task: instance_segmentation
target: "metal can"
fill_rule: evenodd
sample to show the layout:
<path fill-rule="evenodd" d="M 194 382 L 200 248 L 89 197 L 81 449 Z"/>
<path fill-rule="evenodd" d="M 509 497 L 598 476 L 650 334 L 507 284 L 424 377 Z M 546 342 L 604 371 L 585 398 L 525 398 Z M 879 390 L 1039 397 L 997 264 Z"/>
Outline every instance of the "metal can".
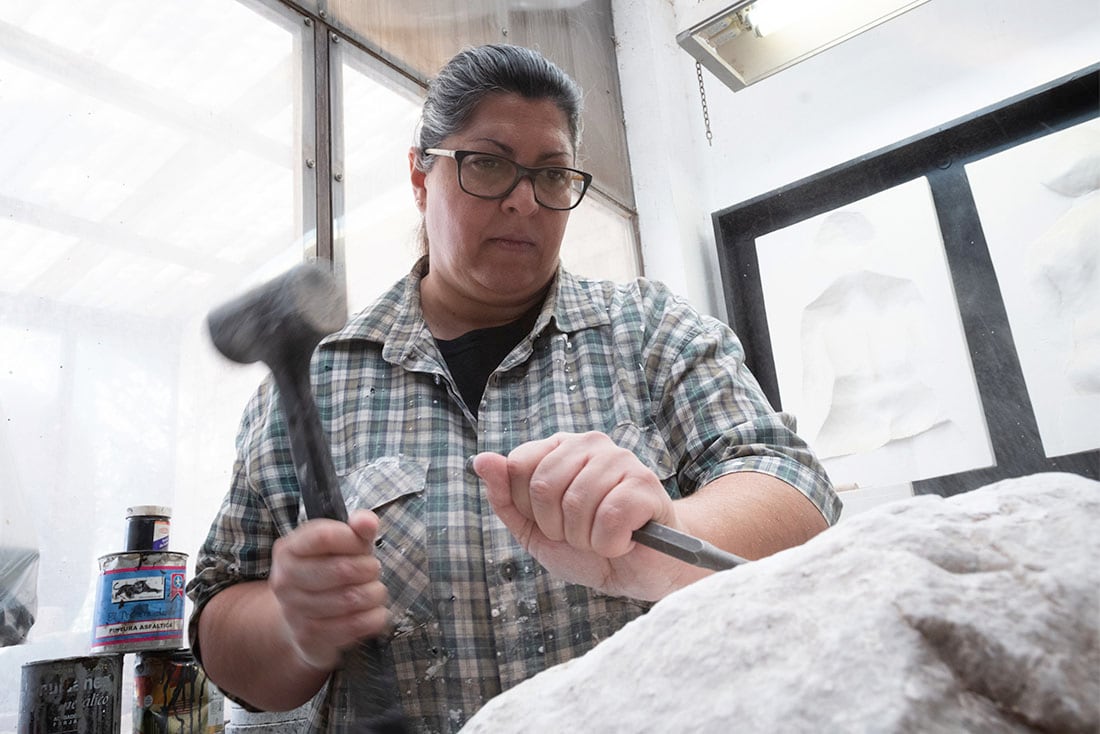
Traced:
<path fill-rule="evenodd" d="M 169 652 L 141 652 L 136 655 L 135 670 L 135 705 L 133 711 L 133 733 L 138 734 L 214 734 L 224 731 L 224 697 L 209 679 L 189 649 L 185 648 Z"/>
<path fill-rule="evenodd" d="M 22 666 L 20 698 L 19 734 L 117 734 L 121 725 L 122 656 L 111 654 L 28 662 Z"/>
<path fill-rule="evenodd" d="M 179 649 L 183 643 L 183 622 L 186 594 L 186 554 L 170 552 L 131 552 L 104 555 L 99 560 L 101 575 L 98 589 L 92 644 L 92 652 L 128 652 L 155 649 Z"/>
<path fill-rule="evenodd" d="M 165 506 L 149 505 L 140 505 L 127 508 L 126 512 L 127 528 L 125 551 L 165 551 L 169 548 L 171 508 Z"/>

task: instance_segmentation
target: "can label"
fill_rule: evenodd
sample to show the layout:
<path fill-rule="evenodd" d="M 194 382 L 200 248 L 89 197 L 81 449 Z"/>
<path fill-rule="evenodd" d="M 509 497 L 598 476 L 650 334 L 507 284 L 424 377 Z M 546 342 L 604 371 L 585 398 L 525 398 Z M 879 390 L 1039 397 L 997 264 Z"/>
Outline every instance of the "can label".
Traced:
<path fill-rule="evenodd" d="M 208 678 L 189 650 L 184 649 L 171 652 L 150 652 L 138 653 L 135 668 L 135 706 L 133 714 L 134 734 L 213 734 L 224 731 L 223 696 Z"/>
<path fill-rule="evenodd" d="M 170 522 L 166 519 L 157 519 L 154 523 L 151 546 L 153 551 L 166 551 L 169 545 L 170 531 Z"/>
<path fill-rule="evenodd" d="M 179 648 L 182 644 L 186 580 L 186 554 L 151 552 L 113 554 L 100 558 L 101 572 L 92 645 L 94 651 L 124 651 L 150 649 Z"/>
<path fill-rule="evenodd" d="M 165 515 L 130 515 L 127 519 L 126 546 L 126 552 L 168 551 L 170 532 L 170 518 Z M 161 508 L 147 508 L 152 510 Z"/>
<path fill-rule="evenodd" d="M 97 655 L 88 657 L 40 661 L 23 664 L 22 671 L 20 705 L 19 732 L 33 734 L 117 734 L 121 723 L 122 655 Z"/>

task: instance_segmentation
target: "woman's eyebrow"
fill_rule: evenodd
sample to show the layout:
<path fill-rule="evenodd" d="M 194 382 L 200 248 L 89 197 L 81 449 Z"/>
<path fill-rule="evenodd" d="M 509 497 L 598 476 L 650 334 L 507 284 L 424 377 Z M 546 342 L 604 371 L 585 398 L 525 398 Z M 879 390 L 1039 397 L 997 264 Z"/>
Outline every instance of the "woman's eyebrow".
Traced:
<path fill-rule="evenodd" d="M 514 158 L 516 152 L 514 148 L 500 141 L 490 137 L 474 138 L 473 143 L 483 142 L 495 147 L 499 150 L 501 155 Z M 572 161 L 572 155 L 567 151 L 543 152 L 535 161 L 541 162 L 558 158 L 563 158 L 568 161 Z"/>

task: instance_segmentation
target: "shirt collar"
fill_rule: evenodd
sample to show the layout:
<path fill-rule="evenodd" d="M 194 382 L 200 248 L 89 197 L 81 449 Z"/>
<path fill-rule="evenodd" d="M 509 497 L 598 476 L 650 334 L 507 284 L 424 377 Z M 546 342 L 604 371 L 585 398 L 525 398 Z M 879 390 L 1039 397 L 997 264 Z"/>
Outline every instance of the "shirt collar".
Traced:
<path fill-rule="evenodd" d="M 419 259 L 406 277 L 399 281 L 371 305 L 353 316 L 344 328 L 325 339 L 323 343 L 357 340 L 372 341 L 383 345 L 383 358 L 392 363 L 401 363 L 424 340 L 432 339 L 422 316 L 419 284 L 428 269 L 427 256 Z M 580 330 L 609 324 L 609 315 L 594 305 L 590 293 L 592 289 L 600 287 L 599 281 L 577 278 L 559 265 L 547 298 L 534 327 L 534 334 L 545 333 L 548 329 L 564 333 L 574 333 Z"/>
<path fill-rule="evenodd" d="M 536 332 L 542 331 L 552 322 L 555 329 L 563 333 L 574 333 L 584 329 L 607 325 L 610 321 L 608 314 L 594 305 L 590 294 L 592 289 L 600 287 L 599 281 L 581 279 L 568 272 L 560 264 L 548 297 L 535 327 Z"/>

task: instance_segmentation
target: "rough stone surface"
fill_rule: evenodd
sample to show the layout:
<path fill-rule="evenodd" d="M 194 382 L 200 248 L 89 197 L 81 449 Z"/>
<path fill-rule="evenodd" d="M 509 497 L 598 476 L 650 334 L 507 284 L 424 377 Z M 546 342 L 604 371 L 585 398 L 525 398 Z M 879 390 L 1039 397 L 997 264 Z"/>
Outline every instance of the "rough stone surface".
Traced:
<path fill-rule="evenodd" d="M 463 729 L 464 734 L 524 732 L 1032 732 L 1100 732 L 1100 483 L 1069 474 L 1042 474 L 998 483 L 950 499 L 923 495 L 863 512 L 797 548 L 712 576 L 667 598 L 586 655 L 542 673 L 490 701 Z"/>

